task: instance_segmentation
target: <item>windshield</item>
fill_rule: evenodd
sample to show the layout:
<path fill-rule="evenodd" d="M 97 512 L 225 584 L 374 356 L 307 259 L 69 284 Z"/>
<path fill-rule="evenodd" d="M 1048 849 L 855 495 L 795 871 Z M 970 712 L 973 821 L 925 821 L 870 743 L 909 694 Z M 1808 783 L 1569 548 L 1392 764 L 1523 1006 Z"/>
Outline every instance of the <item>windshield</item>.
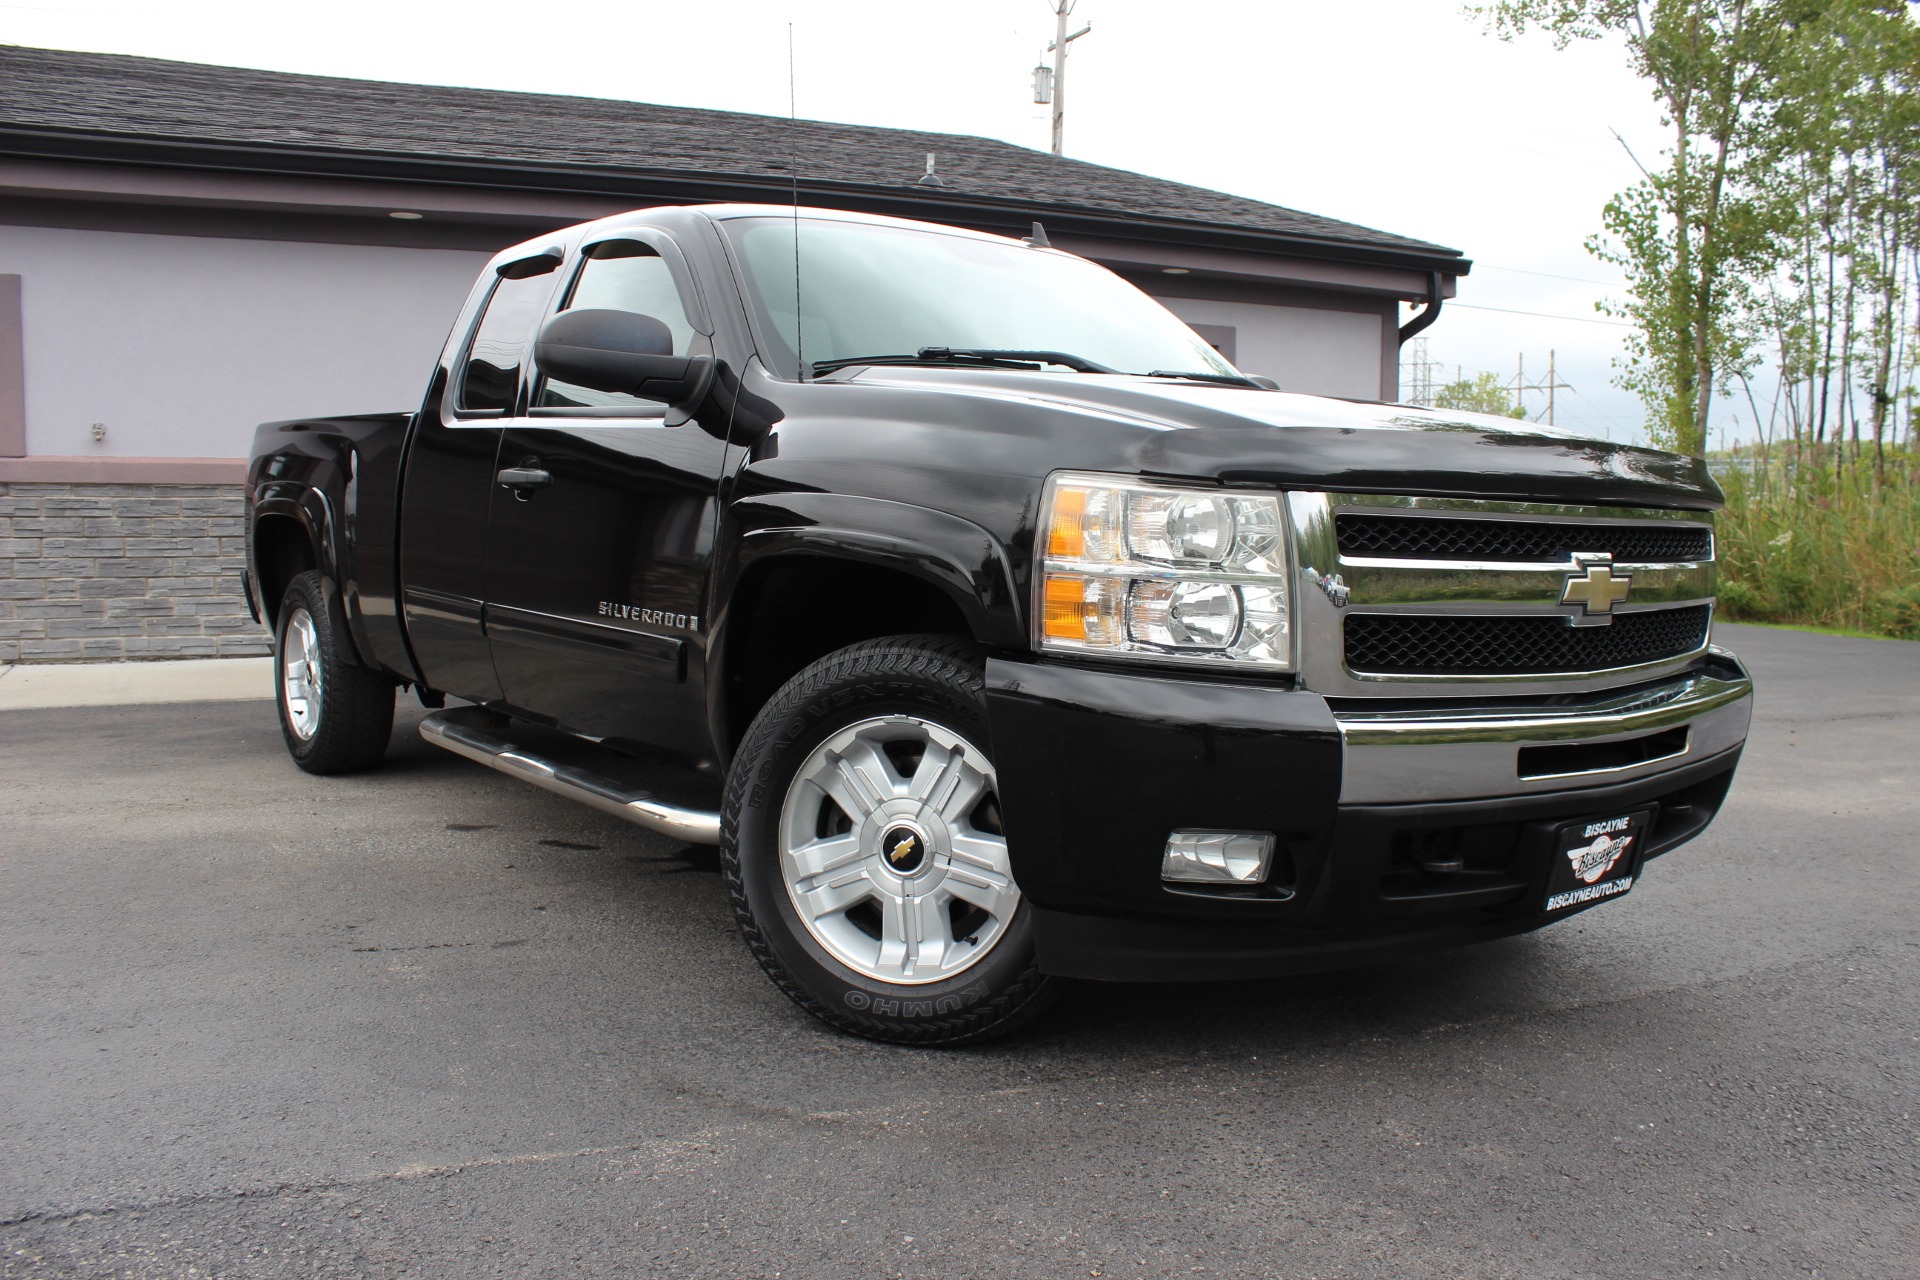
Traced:
<path fill-rule="evenodd" d="M 737 250 L 763 335 L 776 349 L 766 354 L 775 369 L 792 378 L 802 356 L 809 365 L 862 356 L 911 355 L 930 347 L 1061 352 L 1122 372 L 1194 372 L 1231 376 L 1233 367 L 1169 311 L 1121 278 L 1088 261 L 1068 255 L 956 233 L 819 219 L 739 218 L 722 223 Z M 795 308 L 795 238 L 798 243 L 800 307 Z"/>

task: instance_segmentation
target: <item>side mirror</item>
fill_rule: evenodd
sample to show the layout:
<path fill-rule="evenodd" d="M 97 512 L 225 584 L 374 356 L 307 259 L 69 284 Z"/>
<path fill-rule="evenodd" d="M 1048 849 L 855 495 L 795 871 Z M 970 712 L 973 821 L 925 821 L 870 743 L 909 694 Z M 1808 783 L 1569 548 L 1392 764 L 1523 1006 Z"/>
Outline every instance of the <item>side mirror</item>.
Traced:
<path fill-rule="evenodd" d="M 542 371 L 554 379 L 594 390 L 629 394 L 673 405 L 689 401 L 699 390 L 711 361 L 707 358 L 672 354 L 672 336 L 668 326 L 656 318 L 635 313 L 600 309 L 562 311 L 544 324 L 535 340 L 535 357 Z"/>

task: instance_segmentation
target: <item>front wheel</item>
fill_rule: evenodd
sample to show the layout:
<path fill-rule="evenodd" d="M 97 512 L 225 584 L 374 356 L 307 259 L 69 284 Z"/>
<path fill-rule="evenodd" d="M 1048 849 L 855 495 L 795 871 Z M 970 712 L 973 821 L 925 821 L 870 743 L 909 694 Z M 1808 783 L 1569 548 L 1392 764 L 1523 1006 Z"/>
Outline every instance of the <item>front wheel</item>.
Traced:
<path fill-rule="evenodd" d="M 320 775 L 371 769 L 383 758 L 391 734 L 396 685 L 374 671 L 344 659 L 326 608 L 323 585 L 317 572 L 308 571 L 295 576 L 286 589 L 277 618 L 276 677 L 279 715 L 288 751 L 301 769 Z"/>
<path fill-rule="evenodd" d="M 1050 986 L 1035 964 L 1031 919 L 1012 876 L 987 733 L 980 658 L 971 646 L 951 638 L 922 636 L 871 641 L 834 652 L 799 673 L 756 716 L 730 772 L 722 815 L 722 863 L 742 933 L 767 974 L 802 1008 L 834 1026 L 877 1040 L 920 1045 L 957 1045 L 1005 1034 L 1041 1011 Z"/>

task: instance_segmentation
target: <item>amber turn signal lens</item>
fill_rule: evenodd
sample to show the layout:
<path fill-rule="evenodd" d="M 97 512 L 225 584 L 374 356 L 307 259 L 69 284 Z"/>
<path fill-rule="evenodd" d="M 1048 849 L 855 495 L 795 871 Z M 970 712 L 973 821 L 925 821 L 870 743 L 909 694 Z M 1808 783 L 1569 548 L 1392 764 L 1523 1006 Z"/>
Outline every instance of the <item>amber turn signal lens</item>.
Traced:
<path fill-rule="evenodd" d="M 1043 630 L 1047 638 L 1085 642 L 1088 610 L 1085 578 L 1065 576 L 1049 576 L 1045 583 Z M 1059 526 L 1056 522 L 1056 540 Z"/>
<path fill-rule="evenodd" d="M 1124 637 L 1125 582 L 1118 579 L 1072 574 L 1049 574 L 1043 585 L 1041 627 L 1045 639 L 1094 646 L 1112 645 Z"/>
<path fill-rule="evenodd" d="M 1084 553 L 1085 530 L 1085 518 L 1089 495 L 1086 489 L 1062 487 L 1054 495 L 1051 526 L 1048 532 L 1047 555 L 1057 559 L 1078 558 Z M 1050 594 L 1054 584 L 1049 583 Z"/>

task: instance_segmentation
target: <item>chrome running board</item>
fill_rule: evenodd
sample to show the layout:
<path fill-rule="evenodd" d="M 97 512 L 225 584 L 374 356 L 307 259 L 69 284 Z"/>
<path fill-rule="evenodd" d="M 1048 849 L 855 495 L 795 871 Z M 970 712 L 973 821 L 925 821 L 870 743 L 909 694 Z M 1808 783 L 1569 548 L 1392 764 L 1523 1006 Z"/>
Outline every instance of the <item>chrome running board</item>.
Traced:
<path fill-rule="evenodd" d="M 664 798 L 661 791 L 699 791 L 713 786 L 699 774 L 628 758 L 584 739 L 510 721 L 479 706 L 467 706 L 438 711 L 422 720 L 418 730 L 425 741 L 508 775 L 664 835 L 695 844 L 718 845 L 720 816 L 717 811 Z"/>

